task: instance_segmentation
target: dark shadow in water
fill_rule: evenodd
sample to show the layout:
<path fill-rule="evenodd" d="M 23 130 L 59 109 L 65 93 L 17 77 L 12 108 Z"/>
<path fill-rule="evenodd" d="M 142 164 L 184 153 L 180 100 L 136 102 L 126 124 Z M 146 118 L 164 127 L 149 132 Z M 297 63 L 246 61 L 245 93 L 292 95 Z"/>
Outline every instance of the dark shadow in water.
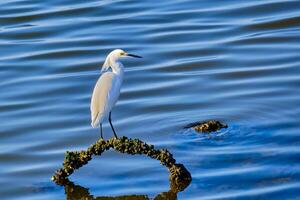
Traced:
<path fill-rule="evenodd" d="M 112 197 L 105 196 L 99 197 L 94 197 L 94 195 L 90 194 L 89 189 L 81 186 L 80 185 L 76 185 L 72 182 L 69 181 L 64 185 L 66 197 L 67 200 L 149 200 L 153 198 L 150 198 L 146 195 L 128 195 Z M 191 182 L 181 182 L 173 183 L 171 180 L 170 184 L 170 188 L 168 192 L 163 192 L 155 196 L 154 200 L 177 200 L 177 193 L 184 190 L 190 183 Z"/>

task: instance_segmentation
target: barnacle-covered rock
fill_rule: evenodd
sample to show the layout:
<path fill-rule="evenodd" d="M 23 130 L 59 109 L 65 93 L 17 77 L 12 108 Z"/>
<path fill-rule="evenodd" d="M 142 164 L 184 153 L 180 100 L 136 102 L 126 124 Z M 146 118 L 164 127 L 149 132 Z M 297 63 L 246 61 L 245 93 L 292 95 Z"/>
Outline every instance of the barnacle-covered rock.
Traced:
<path fill-rule="evenodd" d="M 161 164 L 165 166 L 169 169 L 170 173 L 170 179 L 173 183 L 173 187 L 171 183 L 171 188 L 175 188 L 174 191 L 179 188 L 180 184 L 185 183 L 185 188 L 191 181 L 191 176 L 185 167 L 181 164 L 176 164 L 176 160 L 174 159 L 172 154 L 166 149 L 155 149 L 153 145 L 149 145 L 146 143 L 138 139 L 132 139 L 125 137 L 119 138 L 114 138 L 107 140 L 100 139 L 94 144 L 90 146 L 87 150 L 77 151 L 67 151 L 65 157 L 62 168 L 56 171 L 52 178 L 53 181 L 60 185 L 64 185 L 68 181 L 68 177 L 77 169 L 86 164 L 91 160 L 93 155 L 101 155 L 103 152 L 112 148 L 121 153 L 125 153 L 133 155 L 138 154 L 143 154 L 151 158 L 159 160 Z"/>
<path fill-rule="evenodd" d="M 186 125 L 184 128 L 192 128 L 196 131 L 200 133 L 209 133 L 217 131 L 223 128 L 227 128 L 228 127 L 227 125 L 220 122 L 216 120 L 208 120 L 210 121 L 197 122 Z"/>
<path fill-rule="evenodd" d="M 192 179 L 191 175 L 187 169 L 185 168 L 183 164 L 174 164 L 169 168 L 170 174 L 169 178 L 170 180 L 171 186 L 171 191 L 176 192 L 182 191 L 184 189 L 189 185 Z"/>

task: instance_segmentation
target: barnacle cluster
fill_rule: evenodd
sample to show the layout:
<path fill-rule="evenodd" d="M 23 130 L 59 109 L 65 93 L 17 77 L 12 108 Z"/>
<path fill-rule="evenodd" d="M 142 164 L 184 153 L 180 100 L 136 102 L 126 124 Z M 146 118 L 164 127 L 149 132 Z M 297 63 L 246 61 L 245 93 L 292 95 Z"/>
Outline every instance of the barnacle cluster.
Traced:
<path fill-rule="evenodd" d="M 170 172 L 171 190 L 180 191 L 184 189 L 191 181 L 191 176 L 187 169 L 181 164 L 176 164 L 176 161 L 168 150 L 164 149 L 155 149 L 153 145 L 150 145 L 138 139 L 131 139 L 124 136 L 120 138 L 114 138 L 107 140 L 100 139 L 94 144 L 90 146 L 87 150 L 77 151 L 67 151 L 65 157 L 62 168 L 56 171 L 52 178 L 54 182 L 60 185 L 64 185 L 68 182 L 68 178 L 75 170 L 88 163 L 89 160 L 91 160 L 93 155 L 100 155 L 107 150 L 112 148 L 121 153 L 125 153 L 133 155 L 138 154 L 143 154 L 151 158 L 159 160 L 161 164 L 167 167 Z M 183 184 L 185 187 L 181 188 Z"/>
<path fill-rule="evenodd" d="M 228 127 L 227 125 L 220 122 L 216 120 L 207 120 L 209 121 L 197 122 L 189 124 L 183 128 L 192 128 L 196 131 L 202 133 L 208 133 L 217 131 L 223 128 L 227 128 Z"/>

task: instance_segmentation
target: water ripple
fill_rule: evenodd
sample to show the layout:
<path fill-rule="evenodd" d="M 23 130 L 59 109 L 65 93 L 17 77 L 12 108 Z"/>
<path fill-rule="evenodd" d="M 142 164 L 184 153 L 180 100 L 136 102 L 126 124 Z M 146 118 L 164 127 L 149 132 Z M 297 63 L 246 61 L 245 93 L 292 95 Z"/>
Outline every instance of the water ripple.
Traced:
<path fill-rule="evenodd" d="M 298 107 L 300 79 L 299 73 L 300 9 L 299 1 L 288 0 L 246 1 L 206 1 L 187 0 L 154 2 L 149 0 L 141 1 L 118 0 L 114 1 L 43 1 L 5 0 L 0 2 L 0 73 L 1 81 L 0 116 L 1 122 L 0 139 L 0 169 L 1 199 L 65 199 L 64 191 L 53 185 L 48 178 L 60 166 L 65 151 L 86 148 L 99 137 L 99 131 L 90 127 L 89 110 L 90 96 L 106 54 L 112 49 L 120 47 L 143 56 L 142 60 L 124 59 L 125 69 L 125 78 L 120 100 L 113 112 L 113 118 L 117 131 L 122 135 L 140 138 L 161 148 L 169 148 L 178 161 L 184 163 L 192 173 L 193 181 L 190 187 L 178 195 L 178 199 L 220 199 L 297 199 L 299 187 L 299 123 L 300 111 Z M 114 196 L 128 194 L 145 194 L 152 196 L 168 189 L 167 173 L 159 168 L 159 164 L 140 157 L 124 157 L 113 152 L 109 152 L 70 178 L 88 187 L 99 196 Z M 229 124 L 229 129 L 208 135 L 200 135 L 192 130 L 182 130 L 187 123 L 207 119 L 219 119 Z M 104 128 L 106 138 L 113 136 L 110 128 L 106 122 Z"/>

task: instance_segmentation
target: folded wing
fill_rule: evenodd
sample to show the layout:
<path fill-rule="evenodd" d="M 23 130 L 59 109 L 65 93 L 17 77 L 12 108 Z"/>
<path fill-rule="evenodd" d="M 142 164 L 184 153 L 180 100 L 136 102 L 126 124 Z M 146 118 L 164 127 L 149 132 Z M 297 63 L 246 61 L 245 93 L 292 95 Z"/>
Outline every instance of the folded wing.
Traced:
<path fill-rule="evenodd" d="M 91 100 L 91 104 L 90 108 L 91 112 L 91 124 L 94 128 L 98 126 L 109 113 L 114 105 L 114 97 L 116 96 L 115 92 L 116 86 L 115 74 L 111 72 L 104 72 L 99 78 L 94 88 Z"/>

